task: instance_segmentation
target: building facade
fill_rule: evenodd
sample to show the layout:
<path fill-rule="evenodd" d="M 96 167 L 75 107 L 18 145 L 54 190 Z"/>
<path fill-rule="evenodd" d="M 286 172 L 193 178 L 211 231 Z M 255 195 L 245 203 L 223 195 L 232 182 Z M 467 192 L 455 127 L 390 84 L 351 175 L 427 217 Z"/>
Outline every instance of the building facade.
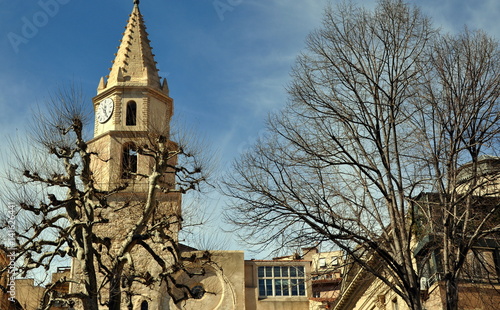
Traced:
<path fill-rule="evenodd" d="M 485 231 L 490 230 L 490 233 L 475 239 L 463 256 L 463 265 L 458 277 L 458 310 L 489 310 L 500 309 L 500 234 L 496 232 L 500 224 L 500 211 L 497 207 L 500 202 L 499 180 L 500 166 L 500 157 L 484 156 L 479 158 L 476 168 L 469 164 L 464 165 L 459 171 L 458 202 L 452 206 L 457 214 L 467 214 L 468 218 L 466 223 L 457 222 L 465 228 L 464 238 L 467 242 L 479 225 L 483 225 Z M 427 310 L 442 310 L 446 308 L 445 270 L 443 266 L 444 255 L 443 244 L 444 225 L 442 220 L 448 211 L 442 203 L 442 195 L 435 193 L 423 193 L 411 201 L 415 204 L 414 212 L 413 241 L 413 253 L 416 267 L 420 274 L 420 294 L 423 308 Z M 380 309 L 395 310 L 405 310 L 409 307 L 391 290 L 382 281 L 354 263 L 344 275 L 340 296 L 332 308 L 338 310 L 376 310 Z M 468 193 L 467 199 L 462 199 L 463 193 Z M 429 215 L 421 216 L 422 209 Z M 456 234 L 455 238 L 460 238 L 461 234 Z M 384 266 L 378 266 L 383 270 Z"/>
<path fill-rule="evenodd" d="M 311 271 L 312 301 L 316 303 L 319 309 L 330 309 L 339 297 L 341 284 L 342 282 L 345 263 L 344 258 L 344 252 L 339 250 L 337 251 L 319 252 L 317 248 L 303 249 L 305 259 L 311 260 Z"/>

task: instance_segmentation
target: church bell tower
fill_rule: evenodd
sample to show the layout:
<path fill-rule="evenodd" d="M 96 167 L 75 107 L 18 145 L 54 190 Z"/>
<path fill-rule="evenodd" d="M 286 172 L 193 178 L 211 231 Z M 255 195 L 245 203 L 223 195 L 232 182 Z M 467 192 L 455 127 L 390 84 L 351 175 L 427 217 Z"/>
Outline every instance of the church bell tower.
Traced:
<path fill-rule="evenodd" d="M 170 96 L 166 79 L 160 79 L 142 16 L 139 7 L 139 1 L 136 0 L 108 76 L 101 78 L 98 85 L 97 94 L 92 100 L 95 114 L 94 136 L 88 143 L 89 149 L 94 155 L 90 165 L 96 188 L 105 193 L 109 206 L 96 211 L 106 224 L 95 224 L 96 235 L 108 245 L 98 251 L 103 264 L 107 264 L 120 253 L 128 234 L 138 227 L 137 220 L 146 218 L 145 202 L 154 206 L 146 223 L 139 224 L 152 231 L 170 218 L 173 223 L 164 227 L 161 233 L 156 234 L 146 241 L 159 257 L 169 257 L 168 244 L 177 242 L 177 235 L 181 225 L 181 194 L 175 190 L 175 174 L 172 168 L 163 171 L 154 187 L 155 195 L 151 195 L 152 188 L 149 177 L 153 172 L 155 158 L 146 154 L 145 150 L 152 150 L 155 143 L 171 151 L 179 147 L 170 140 L 170 123 L 173 113 L 173 100 Z M 142 309 L 144 304 L 151 310 L 157 310 L 166 308 L 167 299 L 165 291 L 157 285 L 146 285 L 134 284 L 131 288 L 134 292 L 134 297 L 128 301 L 134 304 L 133 309 Z M 153 262 L 144 249 L 134 248 L 128 255 L 128 260 L 133 263 L 133 273 L 154 275 L 162 271 Z M 167 161 L 169 168 L 177 165 L 177 157 L 173 154 Z M 151 204 L 151 196 L 155 201 Z"/>
<path fill-rule="evenodd" d="M 138 1 L 136 0 L 120 44 L 108 76 L 102 77 L 98 85 L 97 94 L 93 99 L 95 118 L 94 137 L 89 143 L 99 154 L 101 161 L 95 161 L 93 173 L 97 186 L 103 190 L 110 190 L 126 182 L 130 184 L 128 190 L 138 192 L 145 190 L 147 180 L 139 176 L 148 174 L 149 165 L 148 158 L 142 157 L 137 152 L 140 143 L 144 143 L 150 133 L 155 132 L 169 138 L 170 122 L 173 112 L 173 100 L 169 96 L 169 91 L 166 79 L 161 80 L 158 71 L 142 15 L 140 13 Z"/>
<path fill-rule="evenodd" d="M 177 163 L 177 154 L 181 154 L 181 148 L 170 138 L 170 123 L 173 113 L 173 103 L 166 80 L 160 78 L 142 15 L 139 8 L 139 1 L 135 0 L 133 8 L 108 76 L 101 78 L 93 102 L 95 117 L 94 137 L 88 142 L 88 151 L 92 153 L 90 167 L 95 189 L 91 200 L 93 216 L 91 221 L 92 231 L 85 240 L 92 244 L 91 251 L 79 253 L 72 262 L 70 292 L 78 296 L 79 291 L 99 300 L 98 310 L 233 309 L 245 309 L 245 268 L 243 251 L 198 251 L 179 244 L 178 234 L 182 224 L 181 207 L 182 175 L 178 176 L 176 188 L 176 171 L 183 170 Z M 85 302 L 77 299 L 74 309 L 83 310 Z M 97 288 L 89 286 L 89 282 L 96 282 Z M 88 272 L 89 267 L 95 270 L 95 274 Z M 93 281 L 84 281 L 94 275 Z M 85 258 L 89 258 L 92 253 L 90 264 Z"/>

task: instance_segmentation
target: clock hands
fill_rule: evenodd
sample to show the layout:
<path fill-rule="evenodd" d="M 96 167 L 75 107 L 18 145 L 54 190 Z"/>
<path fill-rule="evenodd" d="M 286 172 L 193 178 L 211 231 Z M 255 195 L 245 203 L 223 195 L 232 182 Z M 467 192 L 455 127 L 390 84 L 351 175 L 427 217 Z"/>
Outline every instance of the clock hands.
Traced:
<path fill-rule="evenodd" d="M 113 99 L 107 98 L 101 102 L 98 108 L 97 115 L 97 117 L 100 123 L 104 123 L 110 118 L 113 113 L 114 104 L 112 100 Z"/>

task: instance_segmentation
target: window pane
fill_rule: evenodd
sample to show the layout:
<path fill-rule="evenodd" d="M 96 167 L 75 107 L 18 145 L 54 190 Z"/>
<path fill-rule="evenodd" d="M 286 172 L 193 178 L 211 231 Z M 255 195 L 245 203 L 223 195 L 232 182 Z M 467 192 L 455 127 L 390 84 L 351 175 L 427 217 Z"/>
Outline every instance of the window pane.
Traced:
<path fill-rule="evenodd" d="M 281 277 L 281 267 L 274 267 L 274 277 Z"/>
<path fill-rule="evenodd" d="M 320 268 L 322 268 L 326 267 L 326 258 L 320 258 L 318 264 Z"/>
<path fill-rule="evenodd" d="M 282 277 L 288 277 L 288 267 L 282 267 Z"/>
<path fill-rule="evenodd" d="M 275 296 L 281 296 L 282 294 L 282 285 L 281 280 L 275 280 Z"/>
<path fill-rule="evenodd" d="M 260 278 L 264 277 L 264 267 L 258 267 L 258 277 Z"/>
<path fill-rule="evenodd" d="M 259 296 L 266 296 L 265 284 L 265 280 L 259 279 L 258 284 L 259 282 Z"/>
<path fill-rule="evenodd" d="M 299 280 L 299 286 L 298 284 L 299 290 L 299 296 L 304 296 L 306 295 L 305 288 L 305 282 L 303 280 Z"/>
<path fill-rule="evenodd" d="M 283 296 L 288 296 L 290 295 L 289 288 L 289 280 L 282 280 L 282 290 Z"/>
<path fill-rule="evenodd" d="M 273 296 L 273 280 L 269 279 L 265 280 L 266 282 L 266 295 L 269 296 Z"/>
<path fill-rule="evenodd" d="M 332 265 L 338 265 L 339 264 L 338 259 L 338 257 L 332 257 Z"/>
<path fill-rule="evenodd" d="M 291 295 L 294 296 L 298 296 L 298 280 L 296 279 L 292 279 L 290 280 L 291 286 Z"/>
<path fill-rule="evenodd" d="M 290 277 L 296 277 L 297 275 L 297 271 L 296 267 L 290 267 Z"/>
<path fill-rule="evenodd" d="M 298 275 L 299 277 L 303 277 L 304 275 L 304 268 L 303 266 L 299 266 L 298 268 L 297 266 Z"/>
<path fill-rule="evenodd" d="M 272 267 L 265 267 L 265 277 L 273 277 L 272 272 Z"/>

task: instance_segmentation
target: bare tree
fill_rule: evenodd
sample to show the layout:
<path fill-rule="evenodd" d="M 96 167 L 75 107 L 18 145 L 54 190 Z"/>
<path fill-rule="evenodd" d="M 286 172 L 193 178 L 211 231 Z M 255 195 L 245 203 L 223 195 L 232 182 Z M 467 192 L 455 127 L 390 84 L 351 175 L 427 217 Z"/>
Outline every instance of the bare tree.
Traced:
<path fill-rule="evenodd" d="M 69 257 L 73 262 L 73 270 L 82 270 L 48 287 L 39 309 L 45 310 L 57 302 L 77 301 L 86 310 L 97 310 L 101 304 L 112 310 L 117 310 L 130 303 L 137 289 L 162 285 L 172 296 L 175 302 L 194 297 L 190 287 L 177 282 L 176 278 L 179 273 L 193 273 L 185 264 L 196 262 L 198 267 L 210 262 L 208 253 L 186 256 L 177 239 L 177 234 L 183 223 L 180 207 L 180 196 L 207 183 L 208 171 L 208 161 L 184 141 L 172 142 L 171 128 L 150 128 L 149 132 L 131 133 L 137 147 L 132 151 L 148 163 L 147 169 L 126 171 L 127 178 L 106 188 L 96 182 L 99 164 L 116 159 L 116 154 L 106 157 L 97 146 L 89 144 L 87 124 L 91 118 L 85 112 L 87 103 L 79 90 L 73 88 L 62 91 L 53 96 L 45 109 L 40 109 L 32 123 L 33 129 L 26 145 L 12 144 L 13 163 L 7 177 L 9 182 L 5 187 L 6 204 L 18 206 L 18 225 L 15 237 L 16 252 L 22 274 L 41 268 L 49 270 L 58 257 Z M 56 286 L 63 283 L 70 284 L 70 293 L 62 295 L 56 290 Z M 142 268 L 135 259 L 140 256 L 154 270 Z M 113 236 L 109 232 L 117 232 L 117 224 L 120 228 L 119 237 Z M 112 216 L 119 216 L 118 222 L 113 223 Z M 2 229 L 8 224 L 2 223 Z"/>
<path fill-rule="evenodd" d="M 404 299 L 410 309 L 422 309 L 420 290 L 420 270 L 414 266 L 414 222 L 420 210 L 414 206 L 421 193 L 439 191 L 443 205 L 457 208 L 458 200 L 468 202 L 468 213 L 447 213 L 446 224 L 453 222 L 456 227 L 444 233 L 447 237 L 441 241 L 452 245 L 458 236 L 467 239 L 468 249 L 476 239 L 498 230 L 498 226 L 475 225 L 474 236 L 466 238 L 470 229 L 462 231 L 465 214 L 471 214 L 478 184 L 473 183 L 465 190 L 459 191 L 457 175 L 465 162 L 478 162 L 480 154 L 492 152 L 498 137 L 498 77 L 497 44 L 482 34 L 467 33 L 458 39 L 440 37 L 420 11 L 398 0 L 381 0 L 373 12 L 349 4 L 326 10 L 323 27 L 309 35 L 306 52 L 300 55 L 292 72 L 293 82 L 289 88 L 290 102 L 281 113 L 269 119 L 269 136 L 260 141 L 235 164 L 235 175 L 229 177 L 225 192 L 236 199 L 229 220 L 251 236 L 259 236 L 260 244 L 269 245 L 278 241 L 284 246 L 329 242 L 344 250 L 355 263 L 359 264 Z M 459 247 L 463 253 L 457 256 L 448 257 L 454 268 L 449 283 L 455 283 L 466 248 Z M 448 309 L 456 309 L 457 296 L 455 292 L 448 291 Z M 482 218 L 486 222 L 498 210 L 495 204 Z M 387 268 L 377 268 L 381 264 Z"/>
<path fill-rule="evenodd" d="M 500 109 L 498 102 L 500 87 L 500 54 L 498 42 L 488 37 L 484 32 L 466 30 L 455 36 L 448 35 L 442 36 L 432 45 L 430 61 L 433 70 L 429 72 L 419 96 L 415 98 L 414 130 L 415 144 L 422 148 L 414 153 L 422 164 L 421 188 L 434 192 L 433 203 L 437 203 L 439 208 L 429 208 L 429 204 L 419 201 L 415 204 L 419 214 L 425 217 L 427 233 L 435 235 L 438 239 L 437 246 L 441 252 L 439 259 L 443 269 L 443 280 L 445 280 L 447 309 L 458 309 L 458 282 L 467 261 L 467 257 L 475 252 L 473 248 L 488 238 L 496 239 L 497 247 L 500 227 L 498 196 L 499 196 L 498 178 L 500 171 L 498 158 L 491 156 L 497 154 L 499 133 Z"/>

